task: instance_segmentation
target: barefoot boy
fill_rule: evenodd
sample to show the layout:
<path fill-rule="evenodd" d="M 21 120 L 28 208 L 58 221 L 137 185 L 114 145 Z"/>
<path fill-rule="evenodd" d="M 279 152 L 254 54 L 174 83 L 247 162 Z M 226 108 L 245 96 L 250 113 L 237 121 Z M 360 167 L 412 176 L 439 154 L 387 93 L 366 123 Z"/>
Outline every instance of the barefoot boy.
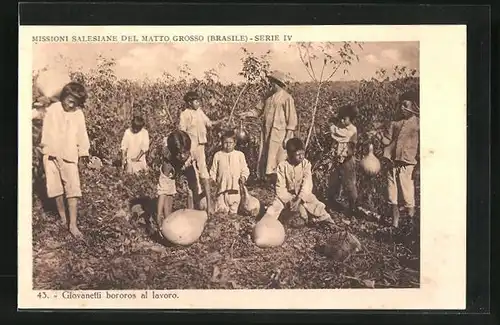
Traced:
<path fill-rule="evenodd" d="M 210 186 L 210 177 L 206 162 L 205 147 L 207 140 L 207 127 L 212 127 L 222 123 L 222 120 L 218 121 L 211 121 L 202 110 L 201 105 L 201 99 L 197 92 L 190 91 L 185 94 L 184 98 L 187 108 L 182 111 L 180 115 L 179 130 L 184 132 L 189 136 L 191 144 L 191 155 L 197 164 L 200 180 L 204 191 L 207 195 L 207 200 L 210 200 L 211 187 Z"/>
<path fill-rule="evenodd" d="M 398 227 L 400 218 L 398 200 L 401 195 L 409 217 L 413 217 L 415 213 L 415 202 L 414 171 L 419 159 L 419 96 L 418 92 L 410 92 L 405 93 L 400 97 L 402 118 L 401 120 L 392 122 L 385 132 L 370 131 L 370 134 L 378 137 L 385 147 L 384 152 L 384 158 L 388 160 L 391 164 L 390 168 L 387 175 L 387 192 L 393 220 L 393 226 Z"/>
<path fill-rule="evenodd" d="M 338 122 L 333 124 L 330 128 L 331 134 L 335 147 L 335 162 L 334 167 L 330 175 L 330 194 L 334 206 L 340 206 L 338 200 L 341 188 L 346 192 L 349 205 L 349 215 L 354 215 L 356 211 L 358 194 L 356 184 L 356 165 L 354 156 L 357 139 L 357 129 L 353 122 L 357 115 L 357 108 L 353 106 L 350 105 L 342 107 L 339 111 Z"/>
<path fill-rule="evenodd" d="M 84 87 L 79 83 L 71 82 L 63 87 L 59 101 L 48 107 L 43 122 L 41 145 L 43 153 L 43 165 L 45 170 L 47 194 L 49 198 L 55 198 L 58 212 L 63 224 L 67 225 L 66 209 L 63 194 L 67 198 L 69 217 L 69 232 L 78 239 L 84 238 L 77 226 L 77 210 L 78 200 L 82 195 L 79 174 L 79 158 L 81 157 L 80 163 L 87 164 L 90 144 L 86 128 L 85 118 L 81 108 L 87 97 L 87 93 Z"/>

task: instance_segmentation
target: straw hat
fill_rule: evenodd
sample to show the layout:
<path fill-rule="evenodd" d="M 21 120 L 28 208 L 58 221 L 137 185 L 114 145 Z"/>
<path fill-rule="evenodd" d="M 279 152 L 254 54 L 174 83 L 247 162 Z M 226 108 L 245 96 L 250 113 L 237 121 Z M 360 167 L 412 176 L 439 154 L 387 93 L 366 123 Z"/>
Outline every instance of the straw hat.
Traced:
<path fill-rule="evenodd" d="M 400 100 L 401 101 L 405 101 L 405 100 L 409 101 L 413 103 L 409 109 L 405 106 L 401 107 L 405 110 L 418 116 L 419 114 L 419 92 L 409 91 L 401 95 Z"/>
<path fill-rule="evenodd" d="M 286 84 L 286 77 L 284 73 L 276 70 L 271 72 L 267 75 L 267 78 L 278 82 L 284 85 Z"/>

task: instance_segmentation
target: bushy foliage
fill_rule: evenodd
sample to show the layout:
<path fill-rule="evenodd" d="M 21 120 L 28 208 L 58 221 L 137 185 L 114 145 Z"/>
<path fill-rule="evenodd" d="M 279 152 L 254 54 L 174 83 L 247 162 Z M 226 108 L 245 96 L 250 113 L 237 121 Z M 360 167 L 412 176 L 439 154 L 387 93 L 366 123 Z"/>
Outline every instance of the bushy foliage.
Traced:
<path fill-rule="evenodd" d="M 156 80 L 139 81 L 119 79 L 114 75 L 114 60 L 101 59 L 97 67 L 88 73 L 72 72 L 70 78 L 83 83 L 90 93 L 84 109 L 88 132 L 91 142 L 91 155 L 98 156 L 110 165 L 118 157 L 121 139 L 134 114 L 141 114 L 145 119 L 151 142 L 151 149 L 146 157 L 154 171 L 159 164 L 159 146 L 162 139 L 177 126 L 180 112 L 184 108 L 183 95 L 190 90 L 197 90 L 203 98 L 203 107 L 207 115 L 214 120 L 229 116 L 234 106 L 234 122 L 229 127 L 235 127 L 241 123 L 251 136 L 251 142 L 246 146 L 238 149 L 245 151 L 251 170 L 256 171 L 260 138 L 260 122 L 255 119 L 239 120 L 236 114 L 256 107 L 268 91 L 265 76 L 269 68 L 266 56 L 258 57 L 249 52 L 245 52 L 242 73 L 248 83 L 225 85 L 219 82 L 216 69 L 207 71 L 203 79 L 193 78 L 187 66 L 182 70 L 183 74 L 177 79 L 167 74 Z M 397 113 L 399 95 L 408 90 L 418 90 L 419 78 L 412 76 L 416 73 L 403 67 L 396 67 L 392 73 L 382 69 L 370 80 L 344 82 L 328 81 L 323 84 L 319 96 L 316 119 L 312 139 L 307 151 L 307 158 L 312 162 L 315 180 L 315 192 L 325 200 L 328 187 L 328 172 L 331 165 L 331 141 L 328 133 L 332 118 L 340 107 L 347 104 L 356 104 L 360 113 L 355 123 L 359 133 L 357 160 L 366 154 L 368 139 L 365 132 L 387 124 Z M 311 108 L 315 102 L 317 86 L 316 82 L 290 83 L 289 90 L 295 101 L 299 118 L 298 136 L 305 140 L 312 119 Z M 381 176 L 367 180 L 360 171 L 359 183 L 361 196 L 366 198 L 361 203 L 375 209 L 373 201 L 382 202 L 385 184 Z M 43 177 L 39 145 L 41 123 L 35 122 L 33 126 L 33 170 L 35 178 Z M 209 131 L 209 144 L 207 148 L 207 163 L 211 163 L 212 156 L 219 148 L 220 127 Z M 33 87 L 33 99 L 40 96 Z M 379 146 L 375 142 L 376 154 L 380 156 Z M 238 102 L 235 108 L 236 97 Z"/>

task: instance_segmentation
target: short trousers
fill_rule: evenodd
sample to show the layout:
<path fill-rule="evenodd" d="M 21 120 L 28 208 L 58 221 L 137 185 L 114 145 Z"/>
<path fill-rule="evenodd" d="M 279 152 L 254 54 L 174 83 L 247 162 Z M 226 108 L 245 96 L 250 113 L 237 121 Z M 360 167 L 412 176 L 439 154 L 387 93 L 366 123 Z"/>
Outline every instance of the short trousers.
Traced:
<path fill-rule="evenodd" d="M 47 197 L 52 198 L 65 194 L 67 198 L 78 197 L 82 196 L 78 166 L 78 163 L 68 162 L 59 158 L 49 160 L 48 156 L 44 154 L 43 162 L 46 178 Z"/>

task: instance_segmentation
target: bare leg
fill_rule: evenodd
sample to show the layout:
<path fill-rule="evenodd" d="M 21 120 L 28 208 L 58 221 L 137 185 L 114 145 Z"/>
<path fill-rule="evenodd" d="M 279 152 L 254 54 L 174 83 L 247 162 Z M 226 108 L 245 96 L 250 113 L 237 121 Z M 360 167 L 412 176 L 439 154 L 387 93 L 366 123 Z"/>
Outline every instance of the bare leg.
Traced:
<path fill-rule="evenodd" d="M 214 210 L 211 198 L 211 192 L 210 179 L 206 178 L 201 178 L 201 182 L 205 193 L 207 204 L 207 212 L 208 214 L 212 214 Z"/>
<path fill-rule="evenodd" d="M 349 213 L 356 215 L 357 204 L 358 200 L 358 194 L 356 185 L 357 181 L 356 172 L 356 167 L 353 158 L 348 159 L 350 160 L 345 161 L 341 168 L 342 168 L 342 184 L 347 193 L 349 205 Z"/>
<path fill-rule="evenodd" d="M 164 217 L 165 217 L 169 216 L 172 212 L 173 200 L 173 196 L 170 195 L 165 197 L 165 202 L 163 208 L 164 209 L 163 212 Z M 161 228 L 161 223 L 159 225 Z"/>
<path fill-rule="evenodd" d="M 70 222 L 69 229 L 71 233 L 75 238 L 79 239 L 83 239 L 83 235 L 80 231 L 77 226 L 77 212 L 78 198 L 76 197 L 72 197 L 74 198 L 68 198 L 68 205 L 70 218 Z"/>
<path fill-rule="evenodd" d="M 192 190 L 190 189 L 189 188 L 188 193 L 187 208 L 190 209 L 194 209 L 194 195 Z M 199 199 L 199 195 L 197 195 L 197 198 L 196 200 L 198 203 Z"/>
<path fill-rule="evenodd" d="M 335 210 L 340 210 L 340 206 L 339 201 L 338 202 L 342 182 L 341 184 L 342 178 L 341 180 L 340 166 L 335 166 L 333 170 L 331 172 L 328 179 L 329 183 L 329 198 L 328 196 L 330 208 L 332 208 Z"/>
<path fill-rule="evenodd" d="M 399 207 L 398 205 L 392 204 L 391 207 L 392 211 L 393 223 L 393 227 L 398 228 L 399 224 L 400 215 L 399 212 Z"/>
<path fill-rule="evenodd" d="M 163 217 L 163 208 L 165 204 L 166 196 L 164 195 L 159 195 L 157 205 L 157 219 L 156 219 L 158 227 L 159 226 L 161 226 L 161 224 Z"/>
<path fill-rule="evenodd" d="M 66 210 L 64 202 L 64 198 L 63 195 L 62 195 L 55 197 L 55 200 L 58 212 L 61 219 L 61 223 L 65 226 L 67 225 L 67 219 Z"/>

